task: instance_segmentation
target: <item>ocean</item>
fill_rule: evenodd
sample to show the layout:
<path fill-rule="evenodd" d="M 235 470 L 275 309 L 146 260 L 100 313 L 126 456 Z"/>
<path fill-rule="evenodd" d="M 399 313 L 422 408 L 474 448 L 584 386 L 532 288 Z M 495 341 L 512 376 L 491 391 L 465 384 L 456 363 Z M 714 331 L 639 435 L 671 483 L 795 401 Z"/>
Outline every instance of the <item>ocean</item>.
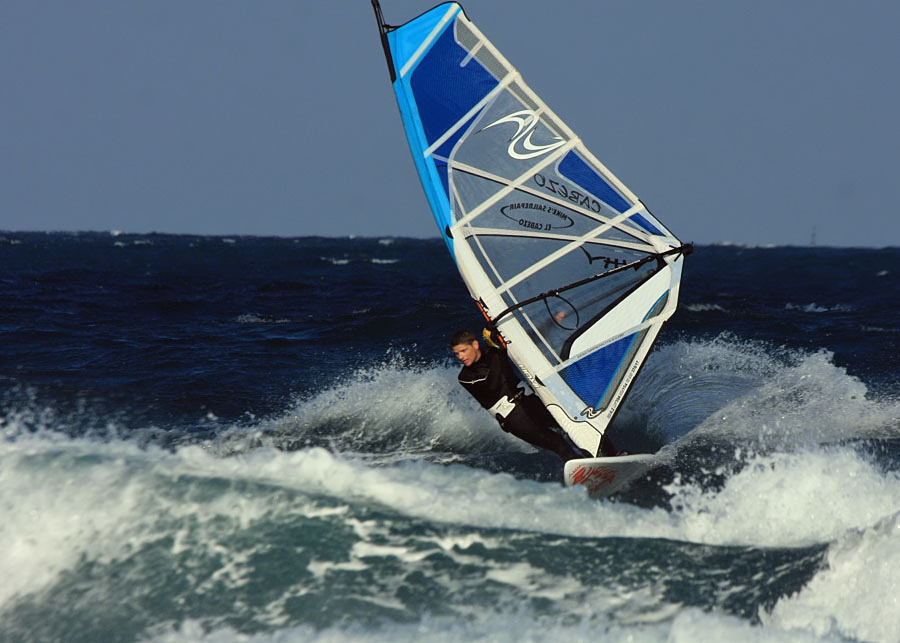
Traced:
<path fill-rule="evenodd" d="M 510 437 L 459 388 L 446 337 L 462 326 L 479 330 L 482 323 L 440 239 L 374 238 L 274 238 L 105 233 L 5 233 L 0 244 L 0 641 L 286 642 L 291 641 L 900 641 L 900 249 L 701 246 L 686 261 L 679 310 L 665 328 L 611 430 L 621 449 L 660 452 L 662 465 L 611 499 L 591 500 L 582 489 L 563 487 L 560 461 Z"/>

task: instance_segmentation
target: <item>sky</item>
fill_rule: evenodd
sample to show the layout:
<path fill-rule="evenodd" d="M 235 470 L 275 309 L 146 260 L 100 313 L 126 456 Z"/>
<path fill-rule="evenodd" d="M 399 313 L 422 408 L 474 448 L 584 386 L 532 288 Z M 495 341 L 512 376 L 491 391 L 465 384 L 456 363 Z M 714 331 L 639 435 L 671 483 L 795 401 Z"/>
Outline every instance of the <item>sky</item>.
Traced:
<path fill-rule="evenodd" d="M 0 231 L 104 231 L 293 236 L 439 236 L 409 155 L 369 0 L 78 0 L 0 0 Z M 474 0 L 463 4 L 468 15 L 518 69 L 525 80 L 662 222 L 685 241 L 750 245 L 900 246 L 900 125 L 899 40 L 900 4 L 892 0 L 508 0 Z M 386 22 L 401 24 L 433 6 L 430 0 L 381 0 Z"/>

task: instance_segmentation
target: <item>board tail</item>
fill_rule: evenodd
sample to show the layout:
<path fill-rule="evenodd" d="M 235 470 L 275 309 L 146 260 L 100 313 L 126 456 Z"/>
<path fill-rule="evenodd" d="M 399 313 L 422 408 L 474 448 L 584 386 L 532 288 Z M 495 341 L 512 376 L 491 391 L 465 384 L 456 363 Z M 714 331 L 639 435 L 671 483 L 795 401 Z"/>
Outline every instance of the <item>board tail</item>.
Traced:
<path fill-rule="evenodd" d="M 657 465 L 656 459 L 653 455 L 639 454 L 612 457 L 570 460 L 566 462 L 564 470 L 564 479 L 567 486 L 584 486 L 587 490 L 589 496 L 595 498 L 606 497 L 624 488 L 632 481 L 648 472 Z"/>

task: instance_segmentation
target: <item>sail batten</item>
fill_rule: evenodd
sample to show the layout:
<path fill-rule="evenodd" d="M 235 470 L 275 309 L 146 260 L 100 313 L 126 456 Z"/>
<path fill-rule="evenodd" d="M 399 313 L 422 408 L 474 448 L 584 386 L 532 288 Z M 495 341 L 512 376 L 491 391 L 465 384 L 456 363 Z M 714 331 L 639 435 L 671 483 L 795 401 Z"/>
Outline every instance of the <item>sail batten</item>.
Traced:
<path fill-rule="evenodd" d="M 675 312 L 684 256 L 690 252 L 586 146 L 582 141 L 525 82 L 520 73 L 454 2 L 442 4 L 399 27 L 386 27 L 377 0 L 373 1 L 404 128 L 432 213 L 467 288 L 493 326 L 507 342 L 509 356 L 561 427 L 579 447 L 594 454 L 666 320 Z"/>

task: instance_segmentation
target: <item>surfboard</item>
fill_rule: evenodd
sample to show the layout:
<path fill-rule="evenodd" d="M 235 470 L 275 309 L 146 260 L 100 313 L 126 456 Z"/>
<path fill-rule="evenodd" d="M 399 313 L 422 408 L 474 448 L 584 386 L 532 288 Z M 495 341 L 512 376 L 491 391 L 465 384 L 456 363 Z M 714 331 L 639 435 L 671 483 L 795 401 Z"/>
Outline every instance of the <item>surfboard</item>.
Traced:
<path fill-rule="evenodd" d="M 453 1 L 442 4 L 397 27 L 385 23 L 378 0 L 372 0 L 382 43 L 409 148 L 436 224 L 463 280 L 488 325 L 506 345 L 508 356 L 573 444 L 596 457 L 604 433 L 617 414 L 665 322 L 676 310 L 684 257 L 692 251 L 661 223 L 626 185 L 598 160 L 575 134 L 524 81 L 521 74 Z M 583 78 L 572 77 L 573 87 L 603 87 L 601 61 Z M 604 101 L 616 99 L 609 91 L 590 92 L 592 111 L 602 115 Z M 555 42 L 548 55 L 562 51 Z"/>
<path fill-rule="evenodd" d="M 575 486 L 580 485 L 585 487 L 589 496 L 593 498 L 606 497 L 624 488 L 631 482 L 647 473 L 656 466 L 656 459 L 653 455 L 645 454 L 569 460 L 565 463 L 564 476 L 566 486 Z"/>

